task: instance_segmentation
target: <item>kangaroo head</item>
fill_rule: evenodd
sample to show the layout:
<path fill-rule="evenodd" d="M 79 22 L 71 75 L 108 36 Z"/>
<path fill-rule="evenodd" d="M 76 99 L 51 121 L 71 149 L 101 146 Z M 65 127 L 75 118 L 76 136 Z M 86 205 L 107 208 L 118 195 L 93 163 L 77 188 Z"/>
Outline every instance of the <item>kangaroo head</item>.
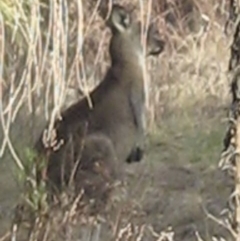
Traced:
<path fill-rule="evenodd" d="M 120 65 L 128 64 L 132 64 L 141 63 L 143 58 L 150 55 L 158 55 L 163 51 L 164 47 L 164 41 L 160 37 L 159 33 L 155 25 L 151 24 L 147 31 L 146 45 L 146 49 L 145 56 L 144 55 L 141 30 L 141 23 L 132 21 L 130 13 L 123 8 L 124 7 L 117 5 L 113 5 L 112 11 L 108 20 L 107 24 L 110 28 L 112 32 L 112 37 L 110 41 L 110 53 L 112 64 L 122 64 Z"/>

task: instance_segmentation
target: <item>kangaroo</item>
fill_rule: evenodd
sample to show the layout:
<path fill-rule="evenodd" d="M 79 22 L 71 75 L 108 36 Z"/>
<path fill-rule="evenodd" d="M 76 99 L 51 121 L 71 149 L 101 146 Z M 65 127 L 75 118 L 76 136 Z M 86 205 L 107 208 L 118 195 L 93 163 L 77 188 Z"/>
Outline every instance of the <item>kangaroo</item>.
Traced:
<path fill-rule="evenodd" d="M 143 62 L 145 57 L 152 55 L 158 55 L 164 50 L 164 41 L 159 38 L 159 35 L 153 25 L 150 26 L 147 35 L 146 56 L 144 56 L 143 46 L 141 40 L 141 23 L 132 21 L 130 14 L 121 5 L 114 5 L 107 24 L 112 33 L 109 49 L 111 64 L 102 82 L 90 93 L 90 97 L 93 108 L 89 106 L 88 99 L 84 98 L 66 109 L 61 115 L 61 119 L 56 120 L 54 126 L 56 133 L 56 143 L 63 143 L 57 150 L 52 150 L 55 148 L 46 148 L 42 141 L 42 134 L 36 144 L 36 150 L 48 159 L 47 174 L 48 178 L 58 187 L 62 179 L 60 167 L 64 162 L 64 168 L 66 172 L 63 179 L 68 180 L 70 175 L 67 170 L 73 165 L 69 163 L 76 163 L 76 159 L 81 159 L 82 166 L 91 161 L 88 159 L 108 159 L 105 163 L 106 169 L 110 162 L 120 164 L 125 161 L 130 162 L 138 161 L 142 158 L 143 152 L 142 148 L 139 144 L 139 140 L 144 136 L 144 122 L 143 118 L 144 108 L 144 97 Z M 80 169 L 77 169 L 76 176 L 80 173 Z M 112 167 L 112 173 L 116 173 L 114 169 Z M 69 160 L 74 158 L 74 162 Z M 82 156 L 80 152 L 84 153 Z"/>

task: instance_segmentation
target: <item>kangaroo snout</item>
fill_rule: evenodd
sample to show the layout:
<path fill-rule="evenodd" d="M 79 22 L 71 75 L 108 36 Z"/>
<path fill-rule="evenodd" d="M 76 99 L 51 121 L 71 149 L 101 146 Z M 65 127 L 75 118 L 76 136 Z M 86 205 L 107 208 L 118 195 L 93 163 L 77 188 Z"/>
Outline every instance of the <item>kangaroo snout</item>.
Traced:
<path fill-rule="evenodd" d="M 156 39 L 155 42 L 156 42 L 155 46 L 156 44 L 155 48 L 150 49 L 148 53 L 148 55 L 152 55 L 154 56 L 158 55 L 164 51 L 165 43 L 166 42 L 160 39 Z"/>
<path fill-rule="evenodd" d="M 155 56 L 158 55 L 164 51 L 165 43 L 165 42 L 162 38 L 160 34 L 156 24 L 152 23 L 149 27 L 148 29 L 147 38 L 147 56 L 151 55 Z"/>

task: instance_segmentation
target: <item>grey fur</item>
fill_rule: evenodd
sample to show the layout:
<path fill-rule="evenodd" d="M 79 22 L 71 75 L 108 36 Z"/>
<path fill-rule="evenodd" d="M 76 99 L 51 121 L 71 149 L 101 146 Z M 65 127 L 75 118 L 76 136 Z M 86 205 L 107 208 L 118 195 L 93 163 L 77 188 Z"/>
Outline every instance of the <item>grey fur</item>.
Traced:
<path fill-rule="evenodd" d="M 94 107 L 91 109 L 86 98 L 79 101 L 71 106 L 63 112 L 61 120 L 56 120 L 55 125 L 57 144 L 62 140 L 63 145 L 56 151 L 43 145 L 41 136 L 36 144 L 36 150 L 48 159 L 47 175 L 53 184 L 60 188 L 62 180 L 60 173 L 61 165 L 65 171 L 63 180 L 68 182 L 70 174 L 67 170 L 73 168 L 76 159 L 81 159 L 79 166 L 86 167 L 85 170 L 93 168 L 91 165 L 84 165 L 92 160 L 103 160 L 103 164 L 105 168 L 110 170 L 112 176 L 116 175 L 116 168 L 119 172 L 124 161 L 131 162 L 138 161 L 142 158 L 143 152 L 142 147 L 139 146 L 139 139 L 143 138 L 144 132 L 144 125 L 143 121 L 144 109 L 144 85 L 142 60 L 146 57 L 143 53 L 143 48 L 141 42 L 141 26 L 140 22 L 133 22 L 129 13 L 122 7 L 118 5 L 114 5 L 107 23 L 111 30 L 112 34 L 109 50 L 111 59 L 111 65 L 107 72 L 105 77 L 101 83 L 91 92 L 90 97 Z M 164 43 L 156 33 L 158 33 L 152 24 L 149 29 L 147 40 L 147 55 L 157 55 L 161 53 L 164 47 Z M 82 170 L 78 168 L 76 172 L 76 181 Z"/>

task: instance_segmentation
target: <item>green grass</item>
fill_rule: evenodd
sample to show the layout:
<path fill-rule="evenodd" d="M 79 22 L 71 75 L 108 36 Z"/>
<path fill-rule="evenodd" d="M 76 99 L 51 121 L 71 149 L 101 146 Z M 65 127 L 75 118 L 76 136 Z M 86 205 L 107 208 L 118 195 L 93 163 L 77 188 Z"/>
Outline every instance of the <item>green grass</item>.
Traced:
<path fill-rule="evenodd" d="M 214 117 L 210 117 L 205 113 L 195 115 L 187 110 L 171 116 L 163 120 L 159 128 L 152 133 L 148 145 L 150 152 L 159 152 L 159 156 L 157 159 L 162 161 L 182 163 L 182 164 L 207 163 L 210 165 L 216 165 L 219 159 L 222 148 L 222 141 L 225 133 L 226 125 L 222 120 L 225 114 L 222 110 L 220 114 L 218 111 Z M 151 158 L 155 161 L 156 157 Z"/>

